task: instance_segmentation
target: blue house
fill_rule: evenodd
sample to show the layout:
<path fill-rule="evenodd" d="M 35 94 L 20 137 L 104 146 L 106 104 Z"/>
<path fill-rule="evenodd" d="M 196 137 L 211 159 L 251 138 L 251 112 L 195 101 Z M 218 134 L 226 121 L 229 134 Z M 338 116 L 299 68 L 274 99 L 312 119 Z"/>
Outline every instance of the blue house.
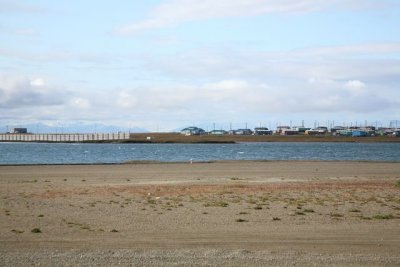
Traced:
<path fill-rule="evenodd" d="M 365 131 L 357 130 L 353 131 L 352 132 L 352 137 L 364 137 L 368 135 L 369 134 Z"/>

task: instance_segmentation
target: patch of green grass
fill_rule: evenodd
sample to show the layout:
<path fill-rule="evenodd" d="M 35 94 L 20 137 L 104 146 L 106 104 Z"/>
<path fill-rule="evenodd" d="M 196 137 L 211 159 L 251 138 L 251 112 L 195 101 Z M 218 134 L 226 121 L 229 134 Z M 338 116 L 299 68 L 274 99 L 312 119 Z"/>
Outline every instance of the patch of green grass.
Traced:
<path fill-rule="evenodd" d="M 279 221 L 282 220 L 278 217 L 273 217 L 273 221 Z"/>
<path fill-rule="evenodd" d="M 34 228 L 30 231 L 33 233 L 42 233 L 41 229 L 37 228 Z"/>
<path fill-rule="evenodd" d="M 230 179 L 234 181 L 241 180 L 240 178 L 236 177 L 231 177 Z"/>
<path fill-rule="evenodd" d="M 256 206 L 252 209 L 258 210 L 262 210 L 263 209 L 262 206 L 258 205 Z"/>
<path fill-rule="evenodd" d="M 395 182 L 395 186 L 400 188 L 400 180 L 398 180 Z"/>
<path fill-rule="evenodd" d="M 240 215 L 244 215 L 249 214 L 248 212 L 239 212 Z"/>
<path fill-rule="evenodd" d="M 109 232 L 117 233 L 115 232 L 120 232 L 118 230 L 114 229 L 113 229 Z"/>
<path fill-rule="evenodd" d="M 45 215 L 42 214 L 38 215 L 38 217 L 45 217 L 43 216 Z"/>
<path fill-rule="evenodd" d="M 305 213 L 301 211 L 296 211 L 295 214 L 298 215 L 305 215 Z"/>
<path fill-rule="evenodd" d="M 391 214 L 388 214 L 384 215 L 379 214 L 372 217 L 375 219 L 392 219 L 396 218 Z"/>
<path fill-rule="evenodd" d="M 236 222 L 247 222 L 249 221 L 244 219 L 238 218 L 240 219 L 236 219 Z"/>
<path fill-rule="evenodd" d="M 312 209 L 304 209 L 303 212 L 308 213 L 314 213 L 314 210 Z"/>

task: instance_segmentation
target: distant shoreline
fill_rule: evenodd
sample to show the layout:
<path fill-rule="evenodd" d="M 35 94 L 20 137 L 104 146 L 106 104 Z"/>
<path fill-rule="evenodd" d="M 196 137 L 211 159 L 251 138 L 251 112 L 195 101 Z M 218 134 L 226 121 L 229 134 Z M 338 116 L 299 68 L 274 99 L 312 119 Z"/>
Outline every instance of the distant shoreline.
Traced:
<path fill-rule="evenodd" d="M 398 137 L 383 136 L 365 137 L 330 136 L 319 136 L 297 135 L 290 136 L 270 135 L 220 135 L 222 136 L 214 135 L 199 135 L 187 136 L 177 133 L 137 133 L 133 134 L 130 134 L 130 140 L 119 141 L 122 143 L 202 143 L 206 144 L 219 143 L 228 143 L 257 142 L 340 142 L 363 143 L 400 143 L 400 138 Z"/>
<path fill-rule="evenodd" d="M 118 163 L 53 163 L 38 163 L 4 164 L 0 164 L 0 168 L 3 167 L 30 167 L 41 166 L 45 167 L 47 166 L 51 167 L 84 166 L 107 166 L 130 165 L 199 165 L 206 164 L 204 165 L 215 164 L 236 164 L 234 163 L 242 164 L 249 163 L 247 164 L 256 163 L 277 163 L 281 164 L 286 163 L 341 163 L 354 164 L 358 163 L 363 164 L 363 163 L 376 164 L 396 164 L 400 163 L 400 160 L 381 161 L 377 160 L 311 160 L 221 160 L 199 161 L 193 161 L 191 164 L 190 161 L 172 161 L 132 160 Z"/>
<path fill-rule="evenodd" d="M 296 135 L 283 136 L 281 135 L 196 135 L 186 136 L 179 133 L 129 133 L 129 139 L 113 140 L 69 141 L 23 141 L 27 143 L 121 143 L 156 144 L 232 144 L 250 142 L 306 142 L 315 143 L 319 142 L 342 143 L 400 143 L 400 137 L 384 136 L 353 137 L 347 136 L 324 136 Z M 4 143 L 11 142 L 22 142 L 20 141 L 0 141 Z"/>

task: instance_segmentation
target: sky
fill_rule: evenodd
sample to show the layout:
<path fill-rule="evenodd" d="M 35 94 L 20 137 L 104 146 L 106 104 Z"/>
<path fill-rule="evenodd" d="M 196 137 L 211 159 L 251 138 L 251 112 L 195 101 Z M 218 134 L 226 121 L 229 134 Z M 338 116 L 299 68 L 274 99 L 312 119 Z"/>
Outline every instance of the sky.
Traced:
<path fill-rule="evenodd" d="M 25 0 L 0 0 L 0 125 L 19 126 L 39 124 L 73 131 L 82 126 L 112 125 L 123 131 L 139 128 L 151 131 L 172 131 L 186 126 L 195 125 L 210 130 L 215 127 L 224 129 L 263 126 L 274 128 L 278 125 L 291 125 L 322 126 L 359 124 L 388 125 L 390 121 L 400 119 L 400 0 L 156 0 L 136 1 L 116 0 L 112 1 L 94 0 L 77 1 Z"/>

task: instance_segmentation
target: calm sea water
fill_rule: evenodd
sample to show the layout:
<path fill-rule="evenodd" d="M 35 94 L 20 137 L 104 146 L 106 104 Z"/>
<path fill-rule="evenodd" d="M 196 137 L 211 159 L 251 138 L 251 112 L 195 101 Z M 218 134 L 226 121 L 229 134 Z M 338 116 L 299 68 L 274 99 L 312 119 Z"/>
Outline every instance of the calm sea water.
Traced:
<path fill-rule="evenodd" d="M 131 160 L 151 160 L 168 162 L 193 160 L 194 161 L 225 160 L 356 160 L 379 161 L 400 161 L 400 143 L 273 143 L 250 143 L 228 144 L 99 144 L 27 143 L 0 143 L 0 164 L 56 164 L 79 163 L 120 163 Z"/>

